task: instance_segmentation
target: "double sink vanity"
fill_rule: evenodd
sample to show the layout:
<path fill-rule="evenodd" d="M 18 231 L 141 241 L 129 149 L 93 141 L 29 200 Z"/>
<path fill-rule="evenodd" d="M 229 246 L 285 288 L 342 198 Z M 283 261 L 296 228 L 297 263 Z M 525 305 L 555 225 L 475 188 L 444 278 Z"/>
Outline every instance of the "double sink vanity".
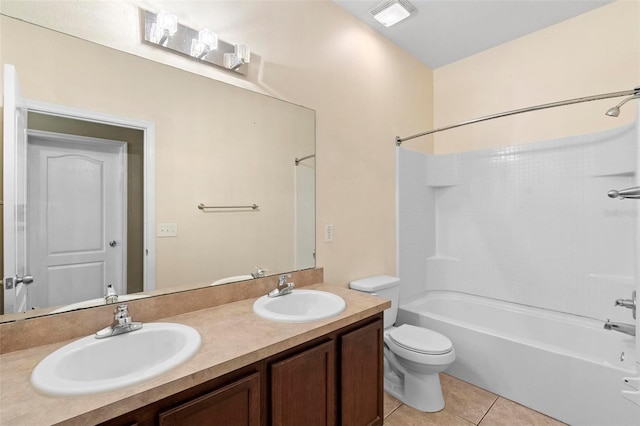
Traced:
<path fill-rule="evenodd" d="M 387 301 L 341 287 L 322 283 L 321 275 L 315 269 L 312 278 L 304 277 L 306 270 L 293 275 L 297 289 L 276 297 L 267 298 L 266 293 L 278 286 L 277 276 L 200 290 L 201 294 L 179 293 L 127 302 L 129 313 L 134 321 L 144 321 L 142 329 L 98 340 L 90 333 L 82 333 L 83 337 L 48 343 L 43 337 L 28 348 L 24 340 L 12 342 L 6 340 L 0 360 L 1 424 L 24 425 L 68 424 L 151 425 L 209 424 L 232 425 L 353 425 L 382 424 L 382 311 L 389 306 Z M 56 315 L 53 326 L 84 328 L 81 320 L 91 313 L 104 319 L 103 326 L 113 320 L 110 306 Z M 2 325 L 0 333 L 30 333 L 30 319 Z"/>

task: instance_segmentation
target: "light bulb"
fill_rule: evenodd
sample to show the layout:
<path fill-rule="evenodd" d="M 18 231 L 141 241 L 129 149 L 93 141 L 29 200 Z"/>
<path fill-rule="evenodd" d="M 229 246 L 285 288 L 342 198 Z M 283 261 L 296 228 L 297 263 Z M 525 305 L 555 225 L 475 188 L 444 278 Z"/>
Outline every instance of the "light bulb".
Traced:
<path fill-rule="evenodd" d="M 174 35 L 177 31 L 178 21 L 177 16 L 163 10 L 162 10 L 157 14 L 156 21 L 156 25 L 161 29 L 168 32 L 168 36 Z"/>
<path fill-rule="evenodd" d="M 246 45 L 235 45 L 235 54 L 239 61 L 243 63 L 243 64 L 250 63 L 250 51 L 247 47 Z"/>

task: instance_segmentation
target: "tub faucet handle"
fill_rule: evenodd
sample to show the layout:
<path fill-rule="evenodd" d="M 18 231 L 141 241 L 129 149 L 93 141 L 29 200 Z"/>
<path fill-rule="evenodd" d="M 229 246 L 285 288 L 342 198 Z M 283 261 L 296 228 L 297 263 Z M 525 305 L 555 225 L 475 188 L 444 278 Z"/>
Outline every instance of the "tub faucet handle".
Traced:
<path fill-rule="evenodd" d="M 623 377 L 623 382 L 627 385 L 636 390 L 640 390 L 640 377 Z"/>
<path fill-rule="evenodd" d="M 635 320 L 636 318 L 636 291 L 632 291 L 632 298 L 630 299 L 617 299 L 615 302 L 615 306 L 621 306 L 632 310 L 632 315 Z"/>

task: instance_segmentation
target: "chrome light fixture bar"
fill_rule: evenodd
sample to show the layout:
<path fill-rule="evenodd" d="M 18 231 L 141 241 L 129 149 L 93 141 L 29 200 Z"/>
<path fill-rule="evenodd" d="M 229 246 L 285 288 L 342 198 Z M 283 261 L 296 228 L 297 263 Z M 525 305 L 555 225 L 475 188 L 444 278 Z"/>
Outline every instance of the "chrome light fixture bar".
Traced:
<path fill-rule="evenodd" d="M 147 43 L 177 53 L 191 57 L 198 61 L 212 65 L 241 74 L 246 75 L 250 58 L 250 51 L 245 45 L 231 44 L 218 39 L 217 34 L 206 28 L 199 31 L 180 24 L 176 16 L 164 11 L 155 13 L 141 9 L 144 26 L 143 31 L 143 40 Z"/>
<path fill-rule="evenodd" d="M 412 13 L 416 11 L 416 8 L 406 0 L 387 0 L 380 4 L 370 11 L 374 18 L 384 26 L 389 27 L 409 17 Z"/>

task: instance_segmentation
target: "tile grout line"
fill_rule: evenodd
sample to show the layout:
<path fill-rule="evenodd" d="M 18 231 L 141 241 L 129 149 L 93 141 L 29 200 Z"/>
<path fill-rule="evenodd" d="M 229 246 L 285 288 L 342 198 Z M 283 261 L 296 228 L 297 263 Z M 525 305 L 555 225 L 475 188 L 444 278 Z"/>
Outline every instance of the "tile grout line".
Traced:
<path fill-rule="evenodd" d="M 480 425 L 486 416 L 494 406 L 500 397 L 499 395 L 496 395 L 496 397 L 492 404 L 491 405 L 484 414 L 480 420 L 477 424 L 478 425 Z"/>
<path fill-rule="evenodd" d="M 384 424 L 384 420 L 390 416 L 395 412 L 402 406 L 406 404 L 401 403 L 400 405 L 399 405 L 388 414 L 385 417 L 383 413 L 383 422 Z"/>

